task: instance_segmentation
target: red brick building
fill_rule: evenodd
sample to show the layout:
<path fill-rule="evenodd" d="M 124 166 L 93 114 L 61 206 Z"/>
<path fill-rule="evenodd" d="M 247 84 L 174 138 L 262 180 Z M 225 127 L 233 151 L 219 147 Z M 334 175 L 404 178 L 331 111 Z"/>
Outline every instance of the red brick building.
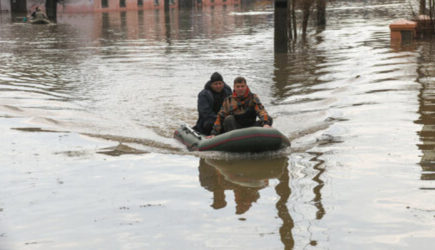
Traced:
<path fill-rule="evenodd" d="M 164 0 L 58 0 L 58 13 L 91 12 L 120 11 L 154 9 L 164 9 Z M 45 0 L 0 0 L 0 11 L 30 12 L 39 6 L 43 9 L 45 5 Z M 177 8 L 179 0 L 169 0 L 169 8 Z"/>
<path fill-rule="evenodd" d="M 72 13 L 95 12 L 120 11 L 153 9 L 164 9 L 164 0 L 58 0 L 58 13 Z M 29 12 L 34 10 L 38 6 L 44 9 L 45 4 L 45 0 L 0 0 L 0 11 Z M 168 0 L 169 4 L 169 8 L 178 8 L 180 2 L 185 6 L 194 6 L 198 7 L 203 6 L 228 5 L 235 5 L 240 4 L 241 0 Z"/>

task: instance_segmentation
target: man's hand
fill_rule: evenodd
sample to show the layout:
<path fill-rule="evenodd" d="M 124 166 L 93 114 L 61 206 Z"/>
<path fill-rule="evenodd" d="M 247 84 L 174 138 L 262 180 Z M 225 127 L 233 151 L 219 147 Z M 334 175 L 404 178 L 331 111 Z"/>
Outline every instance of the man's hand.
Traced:
<path fill-rule="evenodd" d="M 207 138 L 205 139 L 210 139 L 216 136 L 214 135 L 210 135 L 205 137 Z"/>
<path fill-rule="evenodd" d="M 265 128 L 271 128 L 271 126 L 266 124 L 262 126 Z"/>

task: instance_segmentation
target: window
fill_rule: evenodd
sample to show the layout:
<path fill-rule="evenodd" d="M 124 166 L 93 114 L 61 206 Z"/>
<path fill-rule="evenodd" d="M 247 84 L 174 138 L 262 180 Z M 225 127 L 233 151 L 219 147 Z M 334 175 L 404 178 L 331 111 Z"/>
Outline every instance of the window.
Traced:
<path fill-rule="evenodd" d="M 124 0 L 120 0 L 120 6 L 121 8 L 126 7 L 126 1 Z"/>
<path fill-rule="evenodd" d="M 137 3 L 138 6 L 143 6 L 143 0 L 138 0 Z"/>
<path fill-rule="evenodd" d="M 102 0 L 101 2 L 102 8 L 107 8 L 108 6 L 108 0 Z"/>

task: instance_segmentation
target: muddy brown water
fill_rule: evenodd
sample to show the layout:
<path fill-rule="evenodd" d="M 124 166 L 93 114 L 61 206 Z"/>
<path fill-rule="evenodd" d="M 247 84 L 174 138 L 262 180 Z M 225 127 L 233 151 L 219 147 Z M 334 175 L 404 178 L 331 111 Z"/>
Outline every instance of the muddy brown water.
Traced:
<path fill-rule="evenodd" d="M 431 249 L 435 241 L 435 140 L 434 97 L 435 69 L 434 42 L 426 39 L 404 44 L 391 44 L 388 25 L 395 19 L 411 17 L 408 1 L 374 1 L 336 1 L 327 6 L 328 24 L 324 30 L 311 30 L 305 42 L 299 41 L 288 55 L 273 54 L 273 10 L 271 5 L 261 4 L 207 8 L 191 11 L 171 10 L 169 20 L 159 11 L 60 15 L 57 25 L 34 26 L 18 22 L 7 13 L 0 14 L 0 124 L 1 128 L 0 187 L 0 249 Z M 275 121 L 274 125 L 292 140 L 292 149 L 263 155 L 208 153 L 190 153 L 172 138 L 173 131 L 182 123 L 193 124 L 196 118 L 196 96 L 213 71 L 221 72 L 228 84 L 238 75 L 246 77 L 251 90 L 257 93 Z"/>

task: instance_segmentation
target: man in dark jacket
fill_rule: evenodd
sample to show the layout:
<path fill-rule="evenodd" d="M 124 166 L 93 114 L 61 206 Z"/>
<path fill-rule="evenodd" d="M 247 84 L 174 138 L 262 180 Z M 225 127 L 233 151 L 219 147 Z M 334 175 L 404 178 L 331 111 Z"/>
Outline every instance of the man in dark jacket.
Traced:
<path fill-rule="evenodd" d="M 225 98 L 231 95 L 232 92 L 230 87 L 223 81 L 222 75 L 215 71 L 211 76 L 209 81 L 205 84 L 204 88 L 198 95 L 198 105 L 197 105 L 199 117 L 195 126 L 194 125 L 194 129 L 200 133 L 206 135 L 210 135 L 210 132 L 217 117 L 217 114 L 219 111 Z"/>

